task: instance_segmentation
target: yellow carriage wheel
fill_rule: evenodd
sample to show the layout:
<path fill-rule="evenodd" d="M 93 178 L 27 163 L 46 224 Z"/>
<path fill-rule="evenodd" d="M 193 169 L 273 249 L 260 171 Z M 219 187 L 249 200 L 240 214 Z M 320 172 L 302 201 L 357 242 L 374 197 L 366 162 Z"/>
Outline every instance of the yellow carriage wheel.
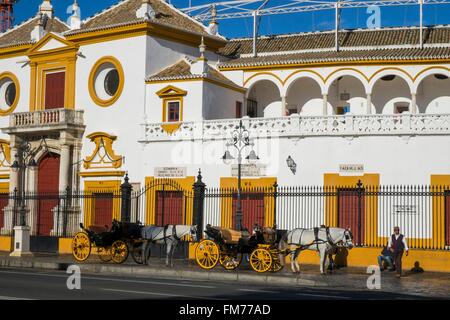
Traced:
<path fill-rule="evenodd" d="M 98 247 L 97 250 L 98 255 L 100 260 L 104 262 L 108 262 L 111 261 L 112 257 L 111 256 L 111 249 L 110 247 L 104 248 L 106 247 Z"/>
<path fill-rule="evenodd" d="M 281 270 L 282 268 L 283 270 L 283 266 L 277 257 L 272 257 L 273 263 L 272 261 L 272 265 L 269 271 L 272 272 L 277 272 Z"/>
<path fill-rule="evenodd" d="M 219 262 L 224 269 L 229 270 L 233 270 L 237 268 L 241 264 L 242 260 L 242 254 L 239 254 L 239 253 L 235 255 L 224 254 L 220 254 L 219 261 Z"/>
<path fill-rule="evenodd" d="M 120 240 L 117 240 L 112 244 L 111 249 L 111 255 L 112 259 L 115 263 L 120 264 L 127 260 L 129 254 L 129 250 L 127 245 L 124 241 Z"/>
<path fill-rule="evenodd" d="M 273 260 L 272 257 L 271 253 L 267 249 L 263 248 L 258 248 L 254 250 L 253 251 L 250 256 L 250 264 L 253 270 L 259 273 L 262 273 L 267 271 L 271 268 Z"/>
<path fill-rule="evenodd" d="M 91 250 L 91 243 L 88 236 L 85 232 L 79 232 L 73 237 L 71 246 L 72 248 L 72 253 L 74 257 L 77 261 L 84 261 L 89 257 Z"/>
<path fill-rule="evenodd" d="M 195 253 L 196 261 L 201 268 L 206 269 L 210 269 L 214 268 L 217 264 L 219 260 L 220 253 L 217 244 L 210 240 L 202 240 L 197 246 Z"/>

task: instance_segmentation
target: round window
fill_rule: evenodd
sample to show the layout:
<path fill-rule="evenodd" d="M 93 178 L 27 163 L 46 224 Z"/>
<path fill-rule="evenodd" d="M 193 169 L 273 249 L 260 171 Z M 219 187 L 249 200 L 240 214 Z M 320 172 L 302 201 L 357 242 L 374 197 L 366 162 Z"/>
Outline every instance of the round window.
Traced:
<path fill-rule="evenodd" d="M 113 96 L 117 93 L 119 86 L 120 80 L 118 71 L 116 69 L 112 69 L 106 74 L 104 84 L 105 90 L 108 95 Z"/>
<path fill-rule="evenodd" d="M 96 63 L 91 71 L 89 82 L 89 92 L 92 99 L 97 105 L 104 107 L 110 106 L 116 102 L 120 96 L 124 85 L 124 75 L 122 67 L 119 61 L 112 57 L 104 57 Z"/>
<path fill-rule="evenodd" d="M 9 73 L 0 74 L 0 115 L 6 115 L 10 113 L 14 110 L 18 103 L 19 97 L 19 84 L 17 78 L 13 74 Z"/>
<path fill-rule="evenodd" d="M 16 87 L 14 83 L 9 83 L 6 89 L 5 96 L 5 101 L 8 107 L 11 107 L 13 104 L 16 98 Z"/>

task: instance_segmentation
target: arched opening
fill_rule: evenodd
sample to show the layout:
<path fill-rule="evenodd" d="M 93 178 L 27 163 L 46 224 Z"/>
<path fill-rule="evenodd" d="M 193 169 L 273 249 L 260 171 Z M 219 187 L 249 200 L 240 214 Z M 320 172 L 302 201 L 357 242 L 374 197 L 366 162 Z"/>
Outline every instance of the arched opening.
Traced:
<path fill-rule="evenodd" d="M 289 87 L 287 91 L 286 103 L 287 115 L 295 113 L 298 113 L 304 116 L 319 116 L 323 115 L 323 98 L 320 86 L 316 81 L 310 78 L 306 77 L 301 77 L 303 78 L 296 79 Z M 330 111 L 331 113 L 331 106 Z"/>
<path fill-rule="evenodd" d="M 407 82 L 400 76 L 391 74 L 381 77 L 375 81 L 372 91 L 372 102 L 377 113 L 390 114 L 396 114 L 406 112 L 406 111 L 411 112 L 411 91 Z"/>
<path fill-rule="evenodd" d="M 53 209 L 58 206 L 59 179 L 60 159 L 60 155 L 53 153 L 47 153 L 40 159 L 38 166 L 38 176 L 37 191 L 39 196 L 39 200 L 36 235 L 49 236 L 50 232 L 53 227 Z"/>
<path fill-rule="evenodd" d="M 450 77 L 443 74 L 435 73 L 437 74 L 432 74 L 424 78 L 420 83 L 417 90 L 417 105 L 420 113 L 439 114 L 446 113 L 450 113 Z"/>
<path fill-rule="evenodd" d="M 277 86 L 272 81 L 268 80 L 259 80 L 250 88 L 247 99 L 247 115 L 250 117 L 278 117 L 284 115 L 282 108 L 282 104 L 280 92 Z"/>
<path fill-rule="evenodd" d="M 340 115 L 348 113 L 357 114 L 367 114 L 367 97 L 363 83 L 359 79 L 354 76 L 349 75 L 345 75 L 339 77 L 332 82 L 328 90 L 328 102 L 332 105 L 334 113 Z"/>

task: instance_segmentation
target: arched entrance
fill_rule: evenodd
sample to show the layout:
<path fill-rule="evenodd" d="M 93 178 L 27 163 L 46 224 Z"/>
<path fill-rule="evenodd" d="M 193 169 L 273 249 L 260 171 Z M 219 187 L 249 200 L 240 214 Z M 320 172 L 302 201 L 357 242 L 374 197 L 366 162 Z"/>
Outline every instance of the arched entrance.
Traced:
<path fill-rule="evenodd" d="M 52 209 L 58 206 L 59 179 L 60 157 L 58 154 L 52 153 L 48 153 L 39 161 L 38 168 L 38 176 L 37 174 L 38 182 L 37 190 L 39 197 L 39 207 L 37 219 L 37 226 L 36 235 L 49 236 L 53 225 L 53 214 Z"/>

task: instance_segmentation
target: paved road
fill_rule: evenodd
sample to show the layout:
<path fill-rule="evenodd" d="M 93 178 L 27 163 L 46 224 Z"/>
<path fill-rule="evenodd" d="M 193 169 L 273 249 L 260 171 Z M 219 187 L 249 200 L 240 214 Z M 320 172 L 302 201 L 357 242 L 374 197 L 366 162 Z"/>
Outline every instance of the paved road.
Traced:
<path fill-rule="evenodd" d="M 81 290 L 68 290 L 66 284 L 68 276 L 64 271 L 34 270 L 4 268 L 0 268 L 0 299 L 14 300 L 19 299 L 97 299 L 107 300 L 112 299 L 184 299 L 207 300 L 239 300 L 243 299 L 260 300 L 270 299 L 297 300 L 325 299 L 331 300 L 370 299 L 421 299 L 430 297 L 416 295 L 396 294 L 370 290 L 358 291 L 301 287 L 287 288 L 275 286 L 249 285 L 241 283 L 228 283 L 209 281 L 171 280 L 173 279 L 127 277 L 115 275 L 81 274 Z"/>

